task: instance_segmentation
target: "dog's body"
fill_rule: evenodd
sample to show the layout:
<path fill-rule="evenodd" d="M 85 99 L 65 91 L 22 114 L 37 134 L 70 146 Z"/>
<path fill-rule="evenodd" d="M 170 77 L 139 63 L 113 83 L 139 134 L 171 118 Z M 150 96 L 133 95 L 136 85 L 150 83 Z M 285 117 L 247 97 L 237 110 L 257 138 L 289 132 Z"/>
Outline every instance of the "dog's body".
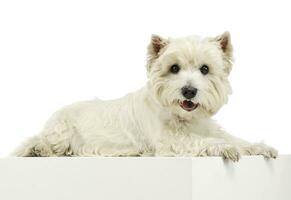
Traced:
<path fill-rule="evenodd" d="M 157 36 L 153 36 L 149 48 L 147 68 L 149 80 L 145 87 L 120 99 L 108 101 L 95 100 L 77 103 L 64 108 L 53 115 L 40 135 L 32 138 L 15 152 L 16 156 L 92 156 L 96 155 L 105 156 L 141 156 L 145 155 L 166 156 L 221 156 L 237 161 L 240 155 L 263 155 L 268 158 L 277 156 L 276 150 L 263 144 L 252 144 L 225 133 L 211 118 L 227 100 L 231 90 L 228 80 L 228 76 L 232 66 L 232 48 L 229 33 L 217 37 L 201 39 L 195 36 L 167 40 Z"/>

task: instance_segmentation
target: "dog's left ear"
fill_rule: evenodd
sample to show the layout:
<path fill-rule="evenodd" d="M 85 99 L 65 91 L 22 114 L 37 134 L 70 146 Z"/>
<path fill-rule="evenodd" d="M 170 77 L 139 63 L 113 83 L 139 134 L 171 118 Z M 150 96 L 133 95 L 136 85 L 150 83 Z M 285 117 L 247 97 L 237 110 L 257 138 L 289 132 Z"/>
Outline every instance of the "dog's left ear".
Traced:
<path fill-rule="evenodd" d="M 151 37 L 151 41 L 148 47 L 148 52 L 147 57 L 148 55 L 147 64 L 147 71 L 149 72 L 151 68 L 151 66 L 155 60 L 159 57 L 164 50 L 168 43 L 168 40 L 161 37 L 162 36 L 154 35 L 154 33 Z"/>
<path fill-rule="evenodd" d="M 233 48 L 231 42 L 231 37 L 229 31 L 225 32 L 221 35 L 218 36 L 214 38 L 214 41 L 217 42 L 223 53 L 223 55 L 225 63 L 225 71 L 229 74 L 232 68 L 233 58 Z"/>

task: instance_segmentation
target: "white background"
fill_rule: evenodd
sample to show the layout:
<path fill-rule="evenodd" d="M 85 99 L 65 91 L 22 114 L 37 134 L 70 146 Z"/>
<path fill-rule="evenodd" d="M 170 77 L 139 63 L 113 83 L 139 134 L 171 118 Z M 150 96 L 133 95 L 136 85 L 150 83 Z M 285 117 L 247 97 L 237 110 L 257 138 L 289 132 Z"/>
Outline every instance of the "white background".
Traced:
<path fill-rule="evenodd" d="M 194 34 L 205 36 L 214 36 L 228 29 L 231 33 L 236 61 L 230 77 L 234 92 L 229 102 L 215 117 L 228 132 L 254 142 L 263 141 L 275 147 L 282 153 L 291 153 L 290 137 L 291 131 L 290 124 L 291 98 L 290 94 L 291 80 L 291 32 L 290 27 L 291 11 L 287 1 L 216 1 L 189 1 L 125 0 L 89 1 L 59 0 L 41 1 L 37 0 L 17 1 L 0 1 L 0 156 L 6 156 L 27 137 L 38 133 L 50 115 L 59 108 L 72 102 L 94 98 L 110 99 L 122 96 L 143 86 L 147 80 L 145 70 L 146 48 L 152 33 L 173 37 Z"/>

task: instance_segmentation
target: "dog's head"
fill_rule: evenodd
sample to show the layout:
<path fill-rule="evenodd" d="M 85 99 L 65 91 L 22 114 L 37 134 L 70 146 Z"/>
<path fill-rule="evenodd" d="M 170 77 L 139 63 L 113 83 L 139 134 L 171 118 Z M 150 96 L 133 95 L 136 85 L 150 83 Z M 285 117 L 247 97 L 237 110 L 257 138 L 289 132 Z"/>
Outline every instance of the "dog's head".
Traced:
<path fill-rule="evenodd" d="M 167 109 L 172 113 L 181 117 L 194 118 L 208 117 L 216 113 L 222 105 L 226 103 L 231 92 L 231 88 L 228 80 L 228 76 L 232 67 L 232 47 L 229 33 L 227 32 L 219 36 L 211 38 L 200 38 L 196 36 L 192 36 L 183 38 L 175 38 L 165 39 L 157 35 L 153 35 L 148 50 L 148 56 L 147 69 L 149 80 L 149 87 L 158 103 L 165 109 Z"/>

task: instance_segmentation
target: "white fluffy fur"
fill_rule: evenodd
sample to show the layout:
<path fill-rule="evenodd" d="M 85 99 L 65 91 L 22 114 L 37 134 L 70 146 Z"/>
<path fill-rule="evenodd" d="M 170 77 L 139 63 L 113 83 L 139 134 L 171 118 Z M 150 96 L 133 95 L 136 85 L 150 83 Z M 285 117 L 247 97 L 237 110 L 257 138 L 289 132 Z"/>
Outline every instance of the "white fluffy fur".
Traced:
<path fill-rule="evenodd" d="M 228 76 L 232 66 L 232 49 L 229 32 L 214 38 L 201 38 L 194 36 L 172 39 L 165 39 L 154 35 L 148 49 L 148 55 L 147 72 L 149 80 L 145 87 L 120 99 L 107 101 L 95 100 L 76 103 L 66 107 L 55 113 L 46 125 L 41 134 L 30 139 L 14 153 L 18 156 L 125 156 L 145 156 L 149 155 L 160 156 L 220 156 L 237 161 L 240 155 L 262 155 L 268 158 L 277 156 L 276 150 L 263 144 L 252 144 L 232 136 L 223 131 L 211 118 L 228 100 L 228 96 L 231 92 Z M 188 112 L 181 108 L 178 102 L 185 99 L 181 93 L 181 88 L 186 85 L 192 85 L 198 89 L 198 93 L 192 101 L 200 104 L 195 110 Z M 178 74 L 170 74 L 169 69 L 172 64 L 178 64 L 181 68 Z M 206 63 L 210 69 L 209 74 L 205 75 L 201 74 L 199 67 Z"/>

